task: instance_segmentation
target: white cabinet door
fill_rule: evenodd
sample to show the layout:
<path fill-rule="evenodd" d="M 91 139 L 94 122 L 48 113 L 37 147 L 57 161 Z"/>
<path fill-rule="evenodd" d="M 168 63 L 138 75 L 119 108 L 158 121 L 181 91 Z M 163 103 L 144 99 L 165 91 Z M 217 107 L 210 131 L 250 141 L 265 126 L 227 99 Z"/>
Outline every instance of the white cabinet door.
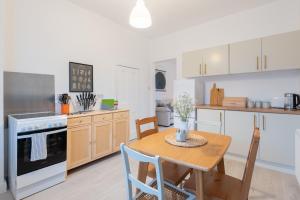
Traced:
<path fill-rule="evenodd" d="M 300 68 L 300 58 L 299 54 L 300 50 L 300 31 L 293 31 L 295 32 L 286 33 L 272 36 L 263 38 L 262 41 L 263 68 L 263 70 L 269 71 L 274 70 L 293 69 Z"/>
<path fill-rule="evenodd" d="M 203 58 L 202 52 L 200 49 L 199 51 L 195 51 L 184 53 L 182 57 L 182 71 L 183 77 L 185 77 L 187 78 L 200 76 L 202 72 Z"/>
<path fill-rule="evenodd" d="M 296 130 L 300 128 L 300 116 L 296 115 L 276 114 L 264 113 L 260 113 L 260 128 L 261 132 L 260 151 L 261 158 L 262 160 L 271 162 L 290 166 L 294 166 L 295 144 L 294 140 L 295 138 L 295 134 Z"/>
<path fill-rule="evenodd" d="M 261 39 L 253 39 L 255 40 L 251 40 L 230 44 L 230 73 L 234 74 L 237 73 L 257 72 L 261 70 Z"/>
<path fill-rule="evenodd" d="M 224 45 L 222 46 L 216 47 L 203 50 L 204 57 L 203 58 L 204 66 L 202 74 L 205 76 L 214 75 L 228 74 L 229 72 L 229 45 Z"/>
<path fill-rule="evenodd" d="M 248 154 L 253 133 L 254 129 L 254 127 L 257 127 L 258 116 L 257 113 L 250 112 L 230 111 L 225 111 L 225 135 L 231 136 L 232 137 L 232 141 L 229 148 L 228 153 L 246 157 Z"/>
<path fill-rule="evenodd" d="M 197 130 L 200 131 L 213 132 L 217 133 L 224 134 L 224 110 L 220 110 L 202 109 L 198 109 L 197 112 Z"/>

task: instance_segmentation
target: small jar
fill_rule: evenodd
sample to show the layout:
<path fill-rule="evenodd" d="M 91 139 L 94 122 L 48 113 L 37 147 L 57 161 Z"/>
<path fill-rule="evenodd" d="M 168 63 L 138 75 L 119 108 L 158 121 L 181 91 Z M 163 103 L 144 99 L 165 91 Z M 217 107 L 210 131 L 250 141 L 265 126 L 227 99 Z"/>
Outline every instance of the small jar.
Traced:
<path fill-rule="evenodd" d="M 257 108 L 261 108 L 262 106 L 262 102 L 260 101 L 256 101 L 255 104 L 256 109 Z"/>

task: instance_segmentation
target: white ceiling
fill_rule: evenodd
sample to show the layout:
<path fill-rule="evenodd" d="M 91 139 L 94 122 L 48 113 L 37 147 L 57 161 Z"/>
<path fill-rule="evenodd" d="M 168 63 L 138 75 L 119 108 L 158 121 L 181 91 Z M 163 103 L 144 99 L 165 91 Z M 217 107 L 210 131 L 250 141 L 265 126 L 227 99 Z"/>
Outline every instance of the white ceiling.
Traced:
<path fill-rule="evenodd" d="M 187 28 L 201 23 L 228 15 L 238 12 L 256 7 L 275 1 L 276 0 L 145 0 L 146 5 L 152 15 L 153 25 L 151 28 L 144 30 L 138 30 L 130 27 L 128 21 L 130 13 L 136 2 L 136 0 L 69 0 L 80 6 L 93 11 L 101 15 L 114 21 L 119 24 L 137 31 L 148 37 L 156 37 Z"/>

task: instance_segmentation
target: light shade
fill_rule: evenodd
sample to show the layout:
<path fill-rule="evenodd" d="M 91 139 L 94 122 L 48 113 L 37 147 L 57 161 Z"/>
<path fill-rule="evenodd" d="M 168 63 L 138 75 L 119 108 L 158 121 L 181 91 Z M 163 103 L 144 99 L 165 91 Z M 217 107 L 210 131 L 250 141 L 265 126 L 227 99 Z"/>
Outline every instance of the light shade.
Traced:
<path fill-rule="evenodd" d="M 129 21 L 130 25 L 136 28 L 141 28 L 141 29 L 150 27 L 152 25 L 152 21 L 150 13 L 148 9 L 146 8 L 143 0 L 137 0 L 137 2 L 130 15 L 130 17 Z"/>

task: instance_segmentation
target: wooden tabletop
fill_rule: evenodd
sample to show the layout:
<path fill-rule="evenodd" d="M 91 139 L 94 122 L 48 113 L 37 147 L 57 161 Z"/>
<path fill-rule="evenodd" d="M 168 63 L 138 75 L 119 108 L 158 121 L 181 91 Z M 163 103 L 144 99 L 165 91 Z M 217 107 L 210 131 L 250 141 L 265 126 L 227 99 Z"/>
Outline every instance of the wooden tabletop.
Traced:
<path fill-rule="evenodd" d="M 276 108 L 250 108 L 236 107 L 220 106 L 202 105 L 195 105 L 195 108 L 198 109 L 204 109 L 221 110 L 239 111 L 244 112 L 251 112 L 268 113 L 284 114 L 299 115 L 300 115 L 300 110 L 291 110 Z"/>
<path fill-rule="evenodd" d="M 231 137 L 218 134 L 208 133 L 207 132 L 191 131 L 192 133 L 200 135 L 204 137 L 209 141 L 206 145 L 200 147 L 190 148 L 180 147 L 174 146 L 165 142 L 165 136 L 169 134 L 176 134 L 176 128 L 170 128 L 156 134 L 151 135 L 139 140 L 130 143 L 129 147 L 144 154 L 152 156 L 159 155 L 163 159 L 169 161 L 199 170 L 204 171 L 209 171 L 217 165 L 222 159 L 228 148 L 231 142 Z"/>

